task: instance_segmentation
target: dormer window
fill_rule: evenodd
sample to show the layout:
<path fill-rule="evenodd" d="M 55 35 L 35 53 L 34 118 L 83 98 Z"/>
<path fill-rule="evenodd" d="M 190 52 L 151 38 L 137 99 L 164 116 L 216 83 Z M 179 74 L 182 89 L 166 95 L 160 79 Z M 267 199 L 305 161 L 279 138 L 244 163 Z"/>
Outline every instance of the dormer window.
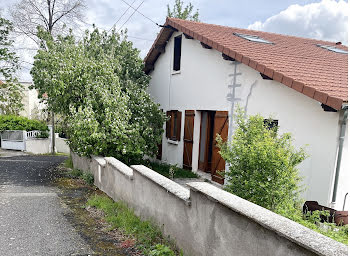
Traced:
<path fill-rule="evenodd" d="M 174 48 L 173 65 L 173 69 L 174 71 L 178 71 L 180 70 L 181 62 L 181 51 L 182 37 L 181 35 L 174 38 Z"/>

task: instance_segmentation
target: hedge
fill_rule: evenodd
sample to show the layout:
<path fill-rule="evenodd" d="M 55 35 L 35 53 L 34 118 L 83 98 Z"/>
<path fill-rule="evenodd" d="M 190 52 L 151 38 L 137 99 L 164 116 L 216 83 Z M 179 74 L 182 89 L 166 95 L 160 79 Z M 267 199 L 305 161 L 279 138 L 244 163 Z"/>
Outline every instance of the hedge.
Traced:
<path fill-rule="evenodd" d="M 5 130 L 22 130 L 31 131 L 36 130 L 45 131 L 49 130 L 47 125 L 42 121 L 36 120 L 32 120 L 25 117 L 20 116 L 6 115 L 0 115 L 0 132 L 4 131 Z"/>

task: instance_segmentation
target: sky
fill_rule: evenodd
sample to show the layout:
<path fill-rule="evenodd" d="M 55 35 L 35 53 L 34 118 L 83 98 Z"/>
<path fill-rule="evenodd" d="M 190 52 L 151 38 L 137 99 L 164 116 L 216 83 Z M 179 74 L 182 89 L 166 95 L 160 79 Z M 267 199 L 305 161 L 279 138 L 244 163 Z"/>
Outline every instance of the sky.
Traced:
<path fill-rule="evenodd" d="M 202 22 L 227 26 L 252 29 L 331 41 L 336 42 L 340 41 L 344 44 L 348 45 L 348 13 L 349 9 L 348 2 L 344 0 L 323 0 L 319 1 L 305 0 L 248 0 L 244 1 L 230 0 L 190 0 L 195 8 L 199 10 L 199 17 Z M 173 5 L 174 0 L 123 0 L 136 7 L 140 5 L 139 10 L 144 16 L 134 11 L 130 8 L 121 19 L 122 14 L 129 8 L 122 0 L 86 0 L 85 23 L 94 24 L 100 28 L 108 30 L 120 19 L 116 25 L 116 29 L 128 29 L 129 38 L 140 51 L 141 58 L 146 55 L 160 29 L 153 21 L 160 24 L 165 22 L 167 11 L 167 4 Z M 30 64 L 22 63 L 23 69 L 19 72 L 20 80 L 25 81 L 31 81 L 29 72 Z M 18 50 L 21 59 L 27 62 L 32 62 L 35 51 L 29 50 Z M 0 7 L 4 16 L 8 15 L 7 8 L 19 0 L 0 0 Z M 16 47 L 21 48 L 24 44 L 27 48 L 31 43 L 29 39 L 16 39 Z M 93 27 L 90 25 L 81 25 L 80 31 Z M 185 4 L 190 1 L 184 0 Z"/>

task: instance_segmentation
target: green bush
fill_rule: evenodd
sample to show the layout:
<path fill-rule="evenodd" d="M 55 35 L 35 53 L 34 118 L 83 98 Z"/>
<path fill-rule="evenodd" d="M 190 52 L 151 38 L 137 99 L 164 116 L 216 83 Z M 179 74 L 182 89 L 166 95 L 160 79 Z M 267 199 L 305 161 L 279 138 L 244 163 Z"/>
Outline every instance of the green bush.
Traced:
<path fill-rule="evenodd" d="M 321 223 L 321 214 L 328 217 L 329 213 L 316 211 L 312 213 L 303 214 L 300 202 L 300 184 L 301 179 L 298 173 L 297 165 L 301 163 L 306 157 L 304 149 L 295 149 L 292 144 L 292 139 L 291 135 L 287 133 L 278 136 L 278 127 L 274 127 L 271 122 L 265 122 L 264 118 L 259 115 L 246 117 L 241 109 L 236 112 L 235 120 L 237 127 L 232 138 L 231 142 L 223 142 L 220 136 L 217 137 L 218 145 L 220 149 L 220 153 L 223 158 L 229 165 L 229 171 L 225 173 L 225 178 L 229 181 L 225 188 L 228 191 L 250 201 L 273 211 L 281 215 L 342 243 L 348 244 L 348 226 L 337 226 L 333 223 Z"/>
<path fill-rule="evenodd" d="M 48 138 L 49 137 L 49 133 L 46 131 L 42 131 L 35 137 L 38 138 Z"/>
<path fill-rule="evenodd" d="M 226 186 L 226 190 L 238 196 L 271 210 L 276 211 L 292 206 L 299 203 L 300 183 L 301 179 L 297 167 L 306 157 L 304 149 L 295 149 L 292 143 L 292 137 L 288 132 L 278 136 L 278 127 L 269 128 L 272 123 L 266 123 L 263 117 L 259 115 L 245 117 L 243 110 L 239 109 L 235 116 L 235 121 L 237 125 L 231 142 L 223 142 L 220 136 L 217 137 L 218 144 L 220 149 L 220 154 L 229 166 L 229 171 L 224 174 L 229 182 Z"/>
<path fill-rule="evenodd" d="M 92 185 L 94 184 L 94 176 L 90 173 L 83 173 L 82 178 L 87 184 Z"/>
<path fill-rule="evenodd" d="M 0 115 L 0 132 L 4 131 L 5 130 L 17 130 L 34 131 L 32 130 L 48 131 L 48 129 L 47 125 L 43 122 L 42 121 L 29 119 L 25 117 L 20 116 L 6 115 Z"/>

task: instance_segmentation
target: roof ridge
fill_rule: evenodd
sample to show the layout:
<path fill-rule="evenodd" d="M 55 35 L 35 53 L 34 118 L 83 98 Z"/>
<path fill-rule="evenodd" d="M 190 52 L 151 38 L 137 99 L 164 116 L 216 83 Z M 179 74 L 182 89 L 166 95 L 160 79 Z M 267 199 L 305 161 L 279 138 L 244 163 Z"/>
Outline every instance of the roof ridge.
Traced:
<path fill-rule="evenodd" d="M 328 43 L 334 44 L 331 46 L 340 46 L 348 48 L 348 46 L 342 44 L 340 45 L 336 45 L 336 42 L 323 40 L 319 39 L 303 37 L 293 35 L 283 34 L 265 31 L 259 30 L 249 29 L 245 28 L 233 27 L 222 25 L 209 23 L 193 21 L 189 20 L 185 20 L 177 18 L 173 18 L 167 17 L 167 19 L 172 20 L 176 22 L 177 21 L 189 23 L 193 23 L 218 27 L 225 28 L 242 30 L 255 32 L 267 34 L 272 35 L 276 35 L 285 37 L 289 37 L 297 39 L 301 39 L 311 41 L 323 42 Z"/>

